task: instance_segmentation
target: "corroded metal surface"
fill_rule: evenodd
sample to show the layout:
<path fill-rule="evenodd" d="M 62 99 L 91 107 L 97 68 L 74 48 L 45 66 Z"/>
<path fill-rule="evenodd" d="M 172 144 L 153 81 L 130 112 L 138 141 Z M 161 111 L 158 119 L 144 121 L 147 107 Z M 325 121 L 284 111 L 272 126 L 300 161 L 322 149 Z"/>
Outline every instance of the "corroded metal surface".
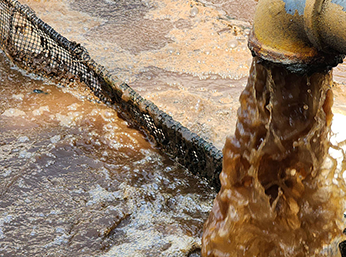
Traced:
<path fill-rule="evenodd" d="M 249 41 L 249 47 L 254 54 L 268 61 L 282 64 L 290 66 L 291 70 L 299 72 L 313 70 L 321 70 L 330 69 L 340 63 L 346 51 L 345 43 L 346 33 L 345 23 L 346 15 L 341 5 L 327 1 L 313 0 L 308 0 L 304 2 L 298 2 L 275 0 L 261 0 L 256 11 L 254 23 L 254 31 Z"/>
<path fill-rule="evenodd" d="M 273 48 L 272 45 L 266 45 L 256 38 L 256 36 L 252 32 L 249 42 L 249 46 L 254 56 L 258 56 L 265 60 L 270 65 L 276 64 L 280 66 L 285 66 L 289 70 L 295 73 L 303 74 L 308 73 L 312 73 L 317 71 L 330 70 L 334 67 L 343 62 L 344 55 L 342 54 L 335 55 L 327 54 L 313 50 L 315 48 L 311 48 L 314 54 L 306 54 L 298 52 L 293 53 L 288 51 L 283 51 L 277 48 Z"/>
<path fill-rule="evenodd" d="M 317 20 L 317 27 L 323 42 L 325 44 L 331 48 L 339 52 L 344 53 L 346 52 L 346 42 L 345 44 L 346 36 L 346 12 L 343 6 L 335 3 L 337 1 L 325 1 L 321 12 Z"/>

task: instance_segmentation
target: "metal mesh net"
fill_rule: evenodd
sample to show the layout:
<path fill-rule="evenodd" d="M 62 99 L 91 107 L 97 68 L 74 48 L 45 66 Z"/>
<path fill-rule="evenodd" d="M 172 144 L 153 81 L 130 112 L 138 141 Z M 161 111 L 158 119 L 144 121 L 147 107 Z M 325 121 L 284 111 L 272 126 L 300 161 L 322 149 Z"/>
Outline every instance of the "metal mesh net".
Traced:
<path fill-rule="evenodd" d="M 61 83 L 69 83 L 76 81 L 83 83 L 89 87 L 99 99 L 114 108 L 128 121 L 149 136 L 161 149 L 174 158 L 193 173 L 208 180 L 210 184 L 218 190 L 220 186 L 218 177 L 222 167 L 222 153 L 215 147 L 196 134 L 190 131 L 161 110 L 151 102 L 143 98 L 126 84 L 121 82 L 115 77 L 110 75 L 107 70 L 91 59 L 86 49 L 78 43 L 70 41 L 58 33 L 36 16 L 33 10 L 15 0 L 0 0 L 0 44 L 3 49 L 16 65 L 30 72 L 47 77 Z"/>

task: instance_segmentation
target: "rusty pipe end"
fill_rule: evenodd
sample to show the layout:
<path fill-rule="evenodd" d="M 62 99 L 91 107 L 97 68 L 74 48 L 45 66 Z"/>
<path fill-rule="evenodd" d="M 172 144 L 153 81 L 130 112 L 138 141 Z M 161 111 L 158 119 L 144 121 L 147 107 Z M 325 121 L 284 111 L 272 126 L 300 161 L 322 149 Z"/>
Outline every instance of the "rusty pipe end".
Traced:
<path fill-rule="evenodd" d="M 316 51 L 313 55 L 309 55 L 302 53 L 298 52 L 294 53 L 286 51 L 280 51 L 279 49 L 263 44 L 257 39 L 256 35 L 252 32 L 249 38 L 248 46 L 251 51 L 253 56 L 257 56 L 261 58 L 266 65 L 278 65 L 286 67 L 286 69 L 294 73 L 301 74 L 306 74 L 310 75 L 315 72 L 328 71 L 335 67 L 340 63 L 342 63 L 345 56 L 344 54 L 327 54 L 323 52 Z"/>
<path fill-rule="evenodd" d="M 300 73 L 308 73 L 311 71 L 328 70 L 342 62 L 346 52 L 346 42 L 342 45 L 342 41 L 346 41 L 346 37 L 331 42 L 330 30 L 327 29 L 326 17 L 331 15 L 331 3 L 326 4 L 326 2 L 341 0 L 331 0 L 327 1 L 321 0 L 308 0 L 304 1 L 282 0 L 260 0 L 256 10 L 252 34 L 250 36 L 248 45 L 253 54 L 260 57 L 265 60 L 285 66 L 293 72 Z M 340 47 L 335 47 L 340 44 L 345 47 L 345 51 L 341 51 Z M 329 38 L 326 41 L 325 37 Z"/>

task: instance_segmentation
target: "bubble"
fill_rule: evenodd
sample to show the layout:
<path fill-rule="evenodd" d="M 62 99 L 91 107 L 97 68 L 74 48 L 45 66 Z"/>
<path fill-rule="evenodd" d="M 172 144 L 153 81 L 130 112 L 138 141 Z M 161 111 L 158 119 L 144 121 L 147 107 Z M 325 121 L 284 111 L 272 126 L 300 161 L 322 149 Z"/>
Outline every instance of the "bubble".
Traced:
<path fill-rule="evenodd" d="M 5 171 L 2 175 L 5 177 L 9 176 L 12 172 L 11 168 L 10 168 L 6 170 Z"/>
<path fill-rule="evenodd" d="M 191 17 L 195 17 L 198 13 L 199 11 L 197 7 L 193 7 L 190 11 L 190 15 Z"/>
<path fill-rule="evenodd" d="M 19 156 L 18 157 L 23 159 L 27 159 L 31 158 L 32 154 L 32 153 L 25 151 L 27 150 L 22 150 L 19 154 Z"/>
<path fill-rule="evenodd" d="M 35 236 L 36 235 L 36 231 L 34 230 L 36 230 L 36 226 L 33 226 L 33 228 L 30 234 L 30 236 Z"/>
<path fill-rule="evenodd" d="M 56 233 L 64 233 L 64 229 L 60 227 L 56 228 Z"/>
<path fill-rule="evenodd" d="M 72 104 L 67 107 L 69 111 L 70 110 L 77 110 L 77 108 L 81 105 L 77 103 L 73 103 L 75 104 Z"/>
<path fill-rule="evenodd" d="M 249 35 L 251 31 L 248 27 L 247 29 L 244 30 L 244 34 L 247 35 Z"/>
<path fill-rule="evenodd" d="M 61 126 L 70 127 L 71 125 L 75 125 L 74 122 L 74 118 L 76 118 L 72 115 L 63 115 L 59 113 L 57 113 L 56 116 L 56 118 L 59 122 Z"/>
<path fill-rule="evenodd" d="M 50 111 L 48 106 L 42 106 L 39 108 L 32 111 L 34 112 L 32 112 L 34 116 L 38 116 L 43 114 L 43 112 L 48 112 Z"/>
<path fill-rule="evenodd" d="M 103 114 L 101 114 L 103 119 L 107 121 L 108 119 L 114 116 L 114 113 L 111 111 L 106 110 L 101 113 Z"/>
<path fill-rule="evenodd" d="M 89 193 L 91 198 L 86 204 L 86 206 L 88 206 L 101 202 L 111 201 L 116 199 L 120 199 L 120 200 L 124 198 L 123 193 L 124 192 L 118 191 L 110 192 L 105 189 L 98 184 L 93 188 L 87 192 Z"/>
<path fill-rule="evenodd" d="M 231 49 L 233 49 L 237 47 L 239 43 L 238 42 L 237 40 L 231 40 L 227 42 L 227 47 Z"/>

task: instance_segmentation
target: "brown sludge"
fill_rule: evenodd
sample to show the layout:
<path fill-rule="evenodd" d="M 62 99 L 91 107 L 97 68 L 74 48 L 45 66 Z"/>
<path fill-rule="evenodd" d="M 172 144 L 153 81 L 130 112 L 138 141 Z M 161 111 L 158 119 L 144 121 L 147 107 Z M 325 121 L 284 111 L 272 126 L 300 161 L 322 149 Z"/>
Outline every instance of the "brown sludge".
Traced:
<path fill-rule="evenodd" d="M 212 211 L 204 227 L 202 256 L 332 256 L 325 248 L 342 231 L 337 224 L 341 214 L 337 212 L 336 206 L 339 205 L 339 200 L 331 197 L 331 193 L 326 191 L 321 176 L 323 161 L 327 154 L 329 144 L 328 140 L 332 115 L 331 109 L 333 100 L 331 88 L 332 80 L 331 72 L 324 72 L 301 76 L 289 72 L 283 67 L 265 66 L 257 56 L 253 61 L 247 86 L 240 97 L 241 106 L 238 112 L 238 118 L 235 136 L 227 138 L 224 150 L 223 170 L 220 177 L 222 187 L 214 202 Z"/>

